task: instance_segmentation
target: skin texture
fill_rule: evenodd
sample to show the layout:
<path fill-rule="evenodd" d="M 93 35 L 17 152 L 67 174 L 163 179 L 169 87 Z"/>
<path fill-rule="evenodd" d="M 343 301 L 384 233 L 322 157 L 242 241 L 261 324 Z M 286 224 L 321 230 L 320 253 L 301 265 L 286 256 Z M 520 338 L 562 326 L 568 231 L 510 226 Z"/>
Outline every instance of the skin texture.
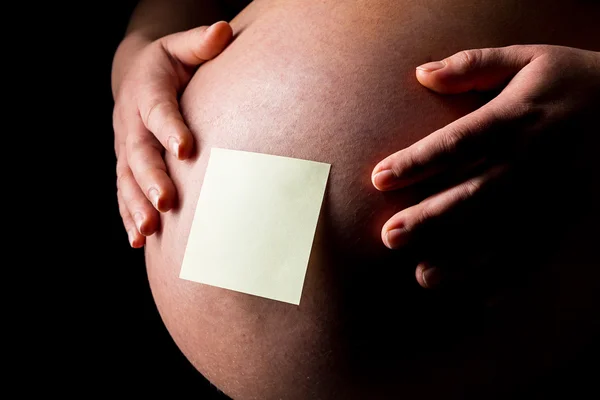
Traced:
<path fill-rule="evenodd" d="M 593 253 L 592 226 L 600 220 L 591 205 L 599 195 L 586 178 L 590 165 L 580 156 L 580 174 L 561 175 L 560 167 L 544 177 L 533 167 L 521 177 L 521 188 L 546 188 L 547 197 L 521 197 L 501 210 L 513 221 L 487 240 L 513 246 L 495 260 L 501 267 L 484 291 L 468 286 L 455 291 L 429 292 L 421 290 L 414 281 L 415 261 L 413 251 L 389 251 L 380 240 L 382 225 L 394 214 L 426 197 L 435 188 L 418 187 L 387 193 L 378 192 L 371 183 L 371 171 L 379 161 L 484 104 L 489 98 L 476 92 L 441 98 L 418 84 L 414 67 L 468 48 L 496 47 L 519 43 L 552 43 L 585 48 L 594 46 L 585 27 L 592 27 L 589 9 L 551 4 L 543 10 L 526 2 L 507 1 L 492 8 L 482 2 L 432 2 L 427 4 L 408 2 L 311 2 L 257 1 L 231 21 L 235 40 L 224 52 L 198 70 L 181 98 L 181 111 L 195 139 L 196 155 L 183 163 L 166 154 L 166 164 L 180 198 L 174 210 L 162 216 L 160 233 L 147 238 L 146 255 L 149 279 L 158 308 L 172 336 L 189 360 L 219 388 L 236 399 L 378 398 L 421 397 L 465 398 L 467 394 L 491 398 L 566 358 L 599 329 L 587 316 L 598 305 L 598 260 Z M 301 303 L 298 307 L 177 279 L 210 148 L 215 146 L 332 162 L 330 180 L 308 269 Z M 544 218 L 559 209 L 569 213 L 569 218 Z M 232 246 L 251 231 L 232 233 Z M 558 192 L 551 184 L 561 182 Z"/>
<path fill-rule="evenodd" d="M 131 247 L 141 247 L 145 242 L 144 235 L 150 235 L 158 229 L 158 211 L 165 212 L 172 208 L 176 198 L 175 190 L 167 173 L 162 154 L 163 146 L 169 149 L 174 156 L 180 159 L 187 158 L 192 151 L 194 140 L 179 112 L 178 97 L 191 78 L 197 66 L 214 57 L 228 44 L 232 36 L 231 26 L 222 21 L 209 26 L 204 26 L 166 36 L 151 42 L 134 35 L 123 42 L 116 54 L 113 71 L 113 87 L 115 102 L 113 121 L 115 136 L 115 150 L 117 157 L 117 180 L 119 208 Z M 129 57 L 130 63 L 125 63 L 124 57 Z"/>
<path fill-rule="evenodd" d="M 437 181 L 442 176 L 455 175 L 456 180 L 450 180 L 427 199 L 398 213 L 386 222 L 382 230 L 382 240 L 391 250 L 406 247 L 419 238 L 433 244 L 428 238 L 444 232 L 449 236 L 452 226 L 451 219 L 461 219 L 463 225 L 471 230 L 494 209 L 494 200 L 486 199 L 489 204 L 483 208 L 473 207 L 485 194 L 493 192 L 499 198 L 509 189 L 511 176 L 521 176 L 540 154 L 555 155 L 572 151 L 584 140 L 596 136 L 592 128 L 596 125 L 596 112 L 600 99 L 600 52 L 577 49 L 570 47 L 542 45 L 518 45 L 506 47 L 463 51 L 445 59 L 417 67 L 416 76 L 422 84 L 440 93 L 455 94 L 473 91 L 491 92 L 496 90 L 501 92 L 479 109 L 440 129 L 414 144 L 387 157 L 374 168 L 372 179 L 375 187 L 383 191 L 396 190 Z M 431 287 L 443 283 L 441 267 L 451 265 L 452 259 L 422 261 L 417 268 L 416 278 L 423 287 Z M 477 248 L 460 237 L 451 247 L 482 256 L 481 250 L 490 252 L 491 248 Z M 570 161 L 563 164 L 564 170 L 573 172 Z M 467 266 L 463 259 L 461 269 L 483 267 L 479 265 Z M 537 161 L 543 165 L 549 162 L 542 158 Z M 445 268 L 446 275 L 454 272 L 449 268 Z"/>
<path fill-rule="evenodd" d="M 113 114 L 113 123 L 117 161 L 117 195 L 120 212 L 130 245 L 135 248 L 143 247 L 146 236 L 153 234 L 159 227 L 159 212 L 165 212 L 171 209 L 176 197 L 176 192 L 166 172 L 162 155 L 164 148 L 179 159 L 188 158 L 193 147 L 193 139 L 179 112 L 178 98 L 199 65 L 219 54 L 231 39 L 232 31 L 228 24 L 220 20 L 230 19 L 243 8 L 244 2 L 213 0 L 140 0 L 137 5 L 129 22 L 126 34 L 115 53 L 111 74 L 111 83 L 115 104 Z"/>

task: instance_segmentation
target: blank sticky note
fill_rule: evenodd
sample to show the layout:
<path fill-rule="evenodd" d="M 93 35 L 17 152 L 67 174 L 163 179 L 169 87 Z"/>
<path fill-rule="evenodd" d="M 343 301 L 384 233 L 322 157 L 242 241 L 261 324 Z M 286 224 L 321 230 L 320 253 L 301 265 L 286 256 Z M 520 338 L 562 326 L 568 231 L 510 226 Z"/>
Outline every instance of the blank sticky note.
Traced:
<path fill-rule="evenodd" d="M 179 278 L 299 305 L 310 253 L 331 164 L 249 152 L 212 148 L 192 225 Z"/>

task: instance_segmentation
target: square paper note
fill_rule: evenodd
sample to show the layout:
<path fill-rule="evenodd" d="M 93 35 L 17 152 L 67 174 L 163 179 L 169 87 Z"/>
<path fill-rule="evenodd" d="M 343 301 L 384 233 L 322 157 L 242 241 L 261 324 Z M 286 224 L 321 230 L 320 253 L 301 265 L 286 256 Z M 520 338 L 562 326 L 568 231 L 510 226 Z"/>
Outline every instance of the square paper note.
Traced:
<path fill-rule="evenodd" d="M 179 278 L 295 304 L 299 304 L 310 253 L 331 164 L 256 153 L 213 148 L 209 160 L 190 233 Z"/>

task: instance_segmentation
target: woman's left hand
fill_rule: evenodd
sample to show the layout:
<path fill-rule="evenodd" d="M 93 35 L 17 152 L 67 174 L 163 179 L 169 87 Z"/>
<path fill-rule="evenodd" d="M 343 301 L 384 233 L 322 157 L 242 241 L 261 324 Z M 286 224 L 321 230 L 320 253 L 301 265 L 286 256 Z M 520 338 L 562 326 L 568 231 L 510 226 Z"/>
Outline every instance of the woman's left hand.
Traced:
<path fill-rule="evenodd" d="M 470 207 L 457 207 L 477 197 L 484 188 L 492 187 L 514 167 L 514 160 L 524 159 L 532 152 L 544 147 L 544 141 L 549 140 L 554 127 L 571 120 L 589 126 L 598 126 L 600 109 L 600 53 L 566 47 L 543 45 L 516 45 L 507 47 L 480 49 L 463 51 L 441 61 L 426 64 L 417 68 L 416 77 L 423 86 L 442 94 L 454 94 L 472 91 L 502 90 L 496 97 L 475 111 L 436 131 L 414 144 L 387 157 L 374 168 L 371 181 L 379 191 L 388 191 L 439 179 L 441 174 L 460 173 L 468 177 L 461 182 L 444 187 L 442 191 L 398 213 L 386 222 L 382 230 L 382 238 L 387 247 L 394 249 L 410 243 L 416 235 L 441 228 L 449 215 L 459 212 L 461 220 L 466 221 L 477 217 L 469 214 Z M 440 269 L 421 261 L 417 268 L 416 275 L 420 286 L 429 287 L 439 280 Z M 576 140 L 573 136 L 561 139 L 565 142 Z"/>

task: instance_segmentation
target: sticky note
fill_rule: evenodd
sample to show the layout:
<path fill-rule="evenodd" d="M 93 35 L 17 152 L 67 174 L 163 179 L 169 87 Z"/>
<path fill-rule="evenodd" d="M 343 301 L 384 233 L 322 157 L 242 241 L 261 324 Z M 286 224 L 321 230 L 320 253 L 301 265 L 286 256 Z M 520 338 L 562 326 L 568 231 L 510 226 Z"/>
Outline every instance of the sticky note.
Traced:
<path fill-rule="evenodd" d="M 180 278 L 288 303 L 299 304 L 306 271 L 331 164 L 265 154 L 216 148 L 212 148 L 197 205 L 180 273 Z"/>

